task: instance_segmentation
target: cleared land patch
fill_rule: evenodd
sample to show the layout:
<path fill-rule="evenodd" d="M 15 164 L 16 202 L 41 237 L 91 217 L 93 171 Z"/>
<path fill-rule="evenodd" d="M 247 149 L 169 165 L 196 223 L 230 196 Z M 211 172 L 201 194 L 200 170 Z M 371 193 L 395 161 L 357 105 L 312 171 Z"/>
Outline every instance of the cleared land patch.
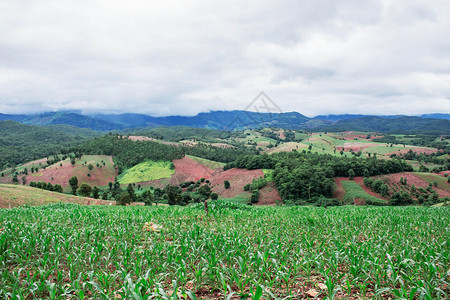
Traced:
<path fill-rule="evenodd" d="M 172 162 L 162 161 L 147 161 L 139 164 L 131 168 L 126 170 L 120 175 L 118 179 L 121 184 L 127 184 L 141 182 L 156 180 L 164 178 L 170 178 L 175 172 Z"/>

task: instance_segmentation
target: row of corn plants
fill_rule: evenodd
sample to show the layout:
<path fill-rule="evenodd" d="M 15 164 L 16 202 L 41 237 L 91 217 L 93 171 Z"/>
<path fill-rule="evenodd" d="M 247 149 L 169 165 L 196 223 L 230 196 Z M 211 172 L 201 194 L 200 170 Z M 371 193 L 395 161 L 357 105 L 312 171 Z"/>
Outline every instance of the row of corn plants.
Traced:
<path fill-rule="evenodd" d="M 444 299 L 449 296 L 450 234 L 450 208 L 400 207 L 358 207 L 350 206 L 325 208 L 307 207 L 252 207 L 218 200 L 209 206 L 209 216 L 205 215 L 202 204 L 188 207 L 93 207 L 64 204 L 0 210 L 0 297 L 12 299 L 197 299 L 204 298 L 233 299 L 241 297 L 245 299 L 388 299 Z"/>

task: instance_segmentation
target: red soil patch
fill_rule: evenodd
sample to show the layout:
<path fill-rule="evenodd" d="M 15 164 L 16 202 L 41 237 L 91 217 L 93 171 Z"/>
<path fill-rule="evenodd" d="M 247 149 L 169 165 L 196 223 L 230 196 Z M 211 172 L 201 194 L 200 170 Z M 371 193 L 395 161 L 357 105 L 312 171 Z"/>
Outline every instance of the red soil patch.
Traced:
<path fill-rule="evenodd" d="M 88 171 L 87 166 L 76 165 L 72 165 L 69 160 L 63 161 L 65 162 L 59 162 L 44 169 L 40 169 L 38 172 L 32 173 L 30 171 L 26 177 L 28 185 L 32 181 L 38 182 L 42 181 L 52 183 L 53 185 L 60 184 L 63 188 L 67 190 L 69 186 L 68 181 L 73 176 L 77 176 L 79 184 L 85 182 L 92 186 L 106 186 L 110 182 L 114 182 L 114 178 L 116 175 L 114 170 L 109 169 L 104 166 L 101 168 L 94 167 L 93 171 Z M 113 164 L 111 155 L 108 158 L 111 164 Z M 92 175 L 89 178 L 87 175 L 88 173 Z M 89 164 L 88 160 L 86 164 Z"/>
<path fill-rule="evenodd" d="M 211 169 L 202 164 L 187 157 L 184 158 L 173 161 L 175 168 L 175 172 L 170 180 L 164 179 L 148 182 L 138 183 L 143 186 L 150 185 L 162 188 L 169 183 L 172 185 L 178 185 L 183 182 L 190 181 L 197 181 L 203 178 L 210 180 L 213 191 L 217 193 L 223 198 L 231 198 L 243 193 L 244 191 L 244 185 L 252 182 L 252 180 L 265 176 L 261 169 L 253 170 L 239 169 L 235 168 L 225 171 L 221 169 Z M 282 200 L 274 185 L 270 184 L 261 190 L 260 195 L 260 202 L 257 204 L 268 205 L 274 205 L 276 202 Z M 225 190 L 224 183 L 226 180 L 230 182 L 230 188 Z"/>
<path fill-rule="evenodd" d="M 215 171 L 185 156 L 184 158 L 173 161 L 175 168 L 175 173 L 170 180 L 170 184 L 174 185 L 178 185 L 183 182 L 190 181 L 196 181 L 202 178 L 210 179 Z"/>
<path fill-rule="evenodd" d="M 355 152 L 361 151 L 367 148 L 375 146 L 379 146 L 379 144 L 369 143 L 355 142 L 353 143 L 347 142 L 342 146 L 336 147 L 336 150 L 339 151 L 343 150 L 344 151 L 348 151 L 352 150 Z"/>
<path fill-rule="evenodd" d="M 340 199 L 341 201 L 344 199 L 345 195 L 345 190 L 342 184 L 343 179 L 344 180 L 348 180 L 348 178 L 344 177 L 336 177 L 335 180 L 336 185 L 336 189 L 334 193 L 333 197 L 336 198 Z"/>
<path fill-rule="evenodd" d="M 250 170 L 234 168 L 219 173 L 208 179 L 210 180 L 214 191 L 224 198 L 231 198 L 236 196 L 244 192 L 243 188 L 245 184 L 251 183 L 253 179 L 256 179 L 264 176 L 262 169 L 254 170 Z M 230 188 L 225 190 L 223 182 L 226 180 L 230 182 Z"/>
<path fill-rule="evenodd" d="M 39 164 L 43 165 L 43 166 L 47 165 L 47 158 L 43 158 L 41 159 L 29 162 L 24 164 L 17 168 L 19 168 L 27 166 L 33 166 L 31 165 L 39 166 Z M 3 170 L 2 172 L 6 173 L 4 174 L 6 175 L 10 174 L 10 173 L 12 169 L 10 168 Z"/>
<path fill-rule="evenodd" d="M 275 205 L 282 200 L 276 188 L 274 183 L 271 183 L 267 185 L 267 186 L 260 190 L 260 198 L 258 203 L 256 204 L 261 205 Z"/>
<path fill-rule="evenodd" d="M 129 139 L 133 141 L 156 141 L 156 139 L 147 137 L 145 136 L 128 136 L 128 140 Z"/>
<path fill-rule="evenodd" d="M 405 172 L 403 173 L 399 173 L 387 175 L 379 176 L 382 178 L 388 178 L 390 182 L 399 184 L 400 182 L 400 178 L 406 178 L 407 180 L 407 186 L 410 186 L 415 185 L 418 189 L 419 187 L 426 188 L 430 185 L 427 181 L 412 173 Z M 445 190 L 438 187 L 433 186 L 433 190 L 435 190 L 439 196 L 440 197 L 450 197 L 450 191 Z"/>
<path fill-rule="evenodd" d="M 409 148 L 390 152 L 391 153 L 387 153 L 387 155 L 396 154 L 404 154 L 408 152 L 411 150 L 416 153 L 419 154 L 423 153 L 426 154 L 431 154 L 435 153 L 439 151 L 438 149 L 429 148 L 419 147 L 413 147 L 409 146 Z"/>
<path fill-rule="evenodd" d="M 215 147 L 222 148 L 227 148 L 231 149 L 236 147 L 235 146 L 224 143 L 213 143 L 210 145 Z"/>

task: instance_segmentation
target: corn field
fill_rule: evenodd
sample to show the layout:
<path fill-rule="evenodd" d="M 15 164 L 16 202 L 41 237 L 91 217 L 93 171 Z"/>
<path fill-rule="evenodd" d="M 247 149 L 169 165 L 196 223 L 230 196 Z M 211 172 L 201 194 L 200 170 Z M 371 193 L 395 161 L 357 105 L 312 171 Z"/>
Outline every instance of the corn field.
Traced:
<path fill-rule="evenodd" d="M 218 200 L 209 204 L 209 216 L 204 215 L 203 204 L 186 207 L 132 207 L 82 206 L 65 204 L 0 210 L 0 297 L 8 299 L 439 299 L 447 299 L 449 295 L 450 234 L 449 230 L 450 208 L 402 207 L 332 207 L 327 209 L 312 207 L 251 207 Z"/>

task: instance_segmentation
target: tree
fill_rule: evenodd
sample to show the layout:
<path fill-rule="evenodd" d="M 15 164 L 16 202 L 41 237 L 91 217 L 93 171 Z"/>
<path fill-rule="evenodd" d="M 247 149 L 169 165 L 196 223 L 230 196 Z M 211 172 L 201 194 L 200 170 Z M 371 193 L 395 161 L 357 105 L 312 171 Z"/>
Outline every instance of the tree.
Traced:
<path fill-rule="evenodd" d="M 153 195 L 150 190 L 145 190 L 147 191 L 144 191 L 142 195 L 144 203 L 147 206 L 151 206 L 153 201 L 154 201 L 154 199 Z"/>
<path fill-rule="evenodd" d="M 251 199 L 251 203 L 257 203 L 259 200 L 259 195 L 260 197 L 259 190 L 253 190 L 252 192 Z"/>
<path fill-rule="evenodd" d="M 226 180 L 225 179 L 224 184 L 225 189 L 229 189 L 230 187 L 230 182 Z"/>
<path fill-rule="evenodd" d="M 353 169 L 349 169 L 348 172 L 348 176 L 350 180 L 353 180 L 356 174 L 355 173 Z"/>
<path fill-rule="evenodd" d="M 84 197 L 87 197 L 91 195 L 92 189 L 90 185 L 86 183 L 82 183 L 78 189 L 77 190 L 78 194 L 79 194 Z"/>
<path fill-rule="evenodd" d="M 99 190 L 95 185 L 92 189 L 92 197 L 95 199 L 99 199 Z"/>
<path fill-rule="evenodd" d="M 132 199 L 129 193 L 127 192 L 122 192 L 118 198 L 116 200 L 116 205 L 119 205 L 126 206 L 126 204 L 130 204 L 132 201 Z"/>
<path fill-rule="evenodd" d="M 54 189 L 54 191 L 59 193 L 63 193 L 63 187 L 59 184 L 55 184 Z"/>
<path fill-rule="evenodd" d="M 369 171 L 366 167 L 366 169 L 364 169 L 364 173 L 363 174 L 364 178 L 368 178 L 370 175 Z"/>
<path fill-rule="evenodd" d="M 208 199 L 210 197 L 211 193 L 211 187 L 208 185 L 202 185 L 202 186 L 198 188 L 198 193 L 202 195 L 205 198 L 203 199 Z"/>
<path fill-rule="evenodd" d="M 91 171 L 95 168 L 94 167 L 92 164 L 87 164 L 89 165 L 87 166 L 89 171 Z"/>
<path fill-rule="evenodd" d="M 406 205 L 414 203 L 409 193 L 405 192 L 396 192 L 392 194 L 391 199 L 389 202 L 389 205 L 394 206 Z"/>
<path fill-rule="evenodd" d="M 14 173 L 13 177 L 12 181 L 13 179 L 13 183 L 17 184 L 18 182 L 17 173 Z"/>
<path fill-rule="evenodd" d="M 217 200 L 218 198 L 218 194 L 216 193 L 212 193 L 211 196 L 212 201 L 213 200 Z"/>
<path fill-rule="evenodd" d="M 108 183 L 109 188 L 110 192 L 112 189 L 113 183 L 111 182 Z"/>
<path fill-rule="evenodd" d="M 130 183 L 127 188 L 127 192 L 128 192 L 133 202 L 137 201 L 136 200 L 136 195 L 133 187 Z"/>
<path fill-rule="evenodd" d="M 69 184 L 71 187 L 73 196 L 74 195 L 76 195 L 76 192 L 78 188 L 78 180 L 76 176 L 74 176 L 69 179 Z"/>
<path fill-rule="evenodd" d="M 389 188 L 386 184 L 382 184 L 380 188 L 380 192 L 383 197 L 387 197 L 389 194 Z"/>
<path fill-rule="evenodd" d="M 27 181 L 26 176 L 24 176 L 20 179 L 22 180 L 22 184 L 25 185 L 26 185 Z"/>
<path fill-rule="evenodd" d="M 108 200 L 108 193 L 107 192 L 103 192 L 102 196 L 102 200 Z"/>
<path fill-rule="evenodd" d="M 180 188 L 176 186 L 171 186 L 169 185 L 165 187 L 163 191 L 166 196 L 167 196 L 168 204 L 171 205 L 182 205 L 182 201 L 181 190 Z"/>

